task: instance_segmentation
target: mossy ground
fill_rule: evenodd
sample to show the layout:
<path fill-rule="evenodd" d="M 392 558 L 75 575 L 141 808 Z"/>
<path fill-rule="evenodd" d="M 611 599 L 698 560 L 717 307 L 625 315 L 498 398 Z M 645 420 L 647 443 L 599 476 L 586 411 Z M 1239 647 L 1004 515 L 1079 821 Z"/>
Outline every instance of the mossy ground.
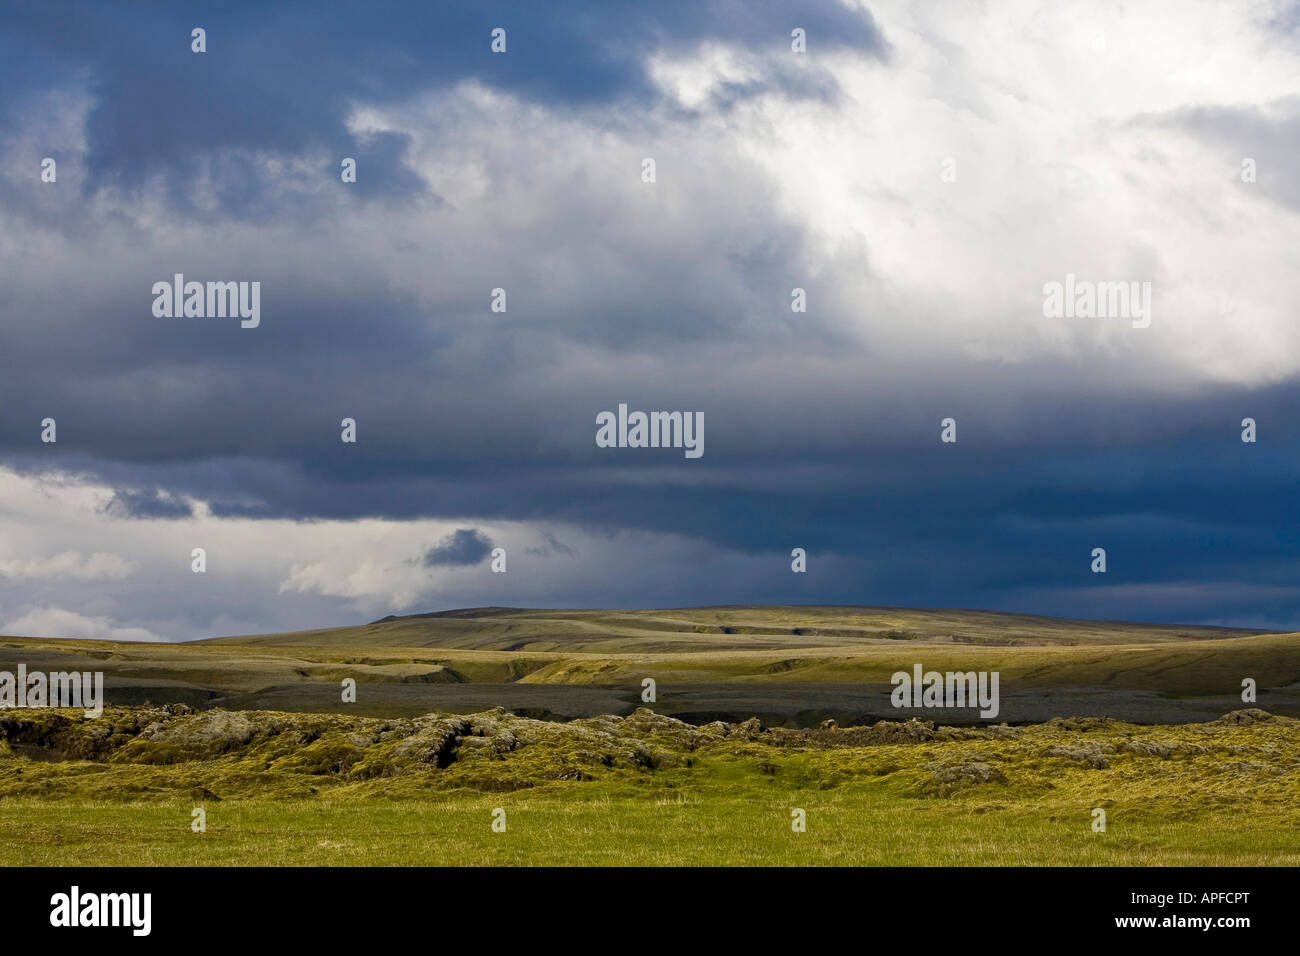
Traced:
<path fill-rule="evenodd" d="M 579 864 L 1300 865 L 1300 722 L 1252 711 L 1209 724 L 1143 727 L 1102 720 L 1060 720 L 1024 728 L 944 729 L 916 721 L 810 731 L 764 730 L 755 723 L 695 727 L 647 712 L 556 724 L 498 712 L 401 720 L 174 708 L 114 708 L 93 721 L 61 711 L 15 711 L 0 718 L 0 862 L 9 865 Z M 206 833 L 191 832 L 193 808 L 206 810 Z M 806 810 L 807 832 L 791 831 L 793 808 Z M 1092 832 L 1093 808 L 1106 809 L 1107 831 Z M 506 833 L 491 829 L 496 807 L 506 811 Z"/>

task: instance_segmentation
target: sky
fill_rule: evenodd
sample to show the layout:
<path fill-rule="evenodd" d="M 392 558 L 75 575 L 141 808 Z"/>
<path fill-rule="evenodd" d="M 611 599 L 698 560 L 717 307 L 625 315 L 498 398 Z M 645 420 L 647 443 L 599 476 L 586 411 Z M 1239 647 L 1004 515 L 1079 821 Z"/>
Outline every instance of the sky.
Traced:
<path fill-rule="evenodd" d="M 650 5 L 594 1 L 547 4 L 0 3 L 0 634 L 168 641 L 330 626 L 457 607 L 673 607 L 752 603 L 968 607 L 1072 617 L 1300 629 L 1300 321 L 1300 6 L 1273 2 L 788 3 L 688 0 Z M 597 446 L 597 415 L 617 408 L 702 414 L 705 450 Z M 188 280 L 260 282 L 260 319 L 155 315 L 153 286 L 179 273 Z M 1150 289 L 1149 325 L 1127 314 L 1047 315 L 1045 289 L 1066 279 Z M 341 441 L 343 418 L 356 420 L 356 442 Z"/>

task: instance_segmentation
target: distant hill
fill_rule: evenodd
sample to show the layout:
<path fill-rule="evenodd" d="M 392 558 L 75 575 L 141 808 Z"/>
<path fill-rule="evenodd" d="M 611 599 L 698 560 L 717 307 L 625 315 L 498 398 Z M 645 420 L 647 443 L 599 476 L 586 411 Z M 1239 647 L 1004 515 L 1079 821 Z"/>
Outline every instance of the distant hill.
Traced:
<path fill-rule="evenodd" d="M 404 616 L 389 616 L 366 625 L 276 634 L 212 639 L 208 643 L 339 645 L 357 642 L 392 647 L 411 645 L 506 651 L 543 651 L 594 652 L 791 649 L 914 640 L 923 642 L 1000 646 L 1107 645 L 1239 638 L 1267 632 L 1251 629 L 1075 620 L 974 610 L 839 606 L 720 606 L 699 608 L 651 610 L 553 610 L 494 607 L 459 609 Z"/>
<path fill-rule="evenodd" d="M 657 710 L 692 720 L 759 718 L 803 726 L 826 717 L 860 722 L 908 715 L 890 709 L 889 675 L 920 663 L 926 670 L 998 671 L 1006 704 L 1001 718 L 1017 722 L 1073 715 L 1122 716 L 1136 722 L 1204 721 L 1239 706 L 1243 677 L 1257 682 L 1260 707 L 1300 717 L 1300 635 L 1256 630 L 1063 619 L 974 610 L 814 606 L 726 606 L 657 610 L 568 610 L 471 608 L 380 619 L 369 624 L 275 634 L 215 638 L 179 645 L 0 637 L 0 668 L 103 670 L 110 703 L 175 702 L 240 709 L 347 711 L 378 716 L 474 711 L 501 706 L 527 716 L 565 718 L 629 712 L 641 703 L 642 681 L 651 677 L 658 685 Z M 356 703 L 341 703 L 340 682 L 349 677 L 359 685 Z"/>

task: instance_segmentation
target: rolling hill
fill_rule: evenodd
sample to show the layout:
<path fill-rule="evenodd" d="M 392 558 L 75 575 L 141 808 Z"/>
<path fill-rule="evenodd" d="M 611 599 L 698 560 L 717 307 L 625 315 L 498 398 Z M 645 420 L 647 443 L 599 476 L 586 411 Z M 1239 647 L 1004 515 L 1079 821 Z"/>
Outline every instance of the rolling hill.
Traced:
<path fill-rule="evenodd" d="M 604 713 L 627 714 L 640 704 L 644 679 L 656 681 L 656 710 L 692 721 L 758 717 L 774 724 L 805 725 L 831 717 L 844 722 L 915 715 L 889 705 L 890 675 L 919 663 L 926 670 L 997 671 L 1001 676 L 1002 720 L 1025 723 L 1057 716 L 1112 716 L 1149 723 L 1204 720 L 1241 705 L 1241 679 L 1251 677 L 1259 685 L 1259 703 L 1277 713 L 1300 715 L 1300 635 L 1239 629 L 1070 620 L 982 611 L 857 607 L 734 607 L 628 611 L 477 608 L 399 617 L 346 627 L 162 644 L 0 637 L 0 669 L 103 670 L 109 703 L 180 702 L 203 707 L 407 715 L 436 711 L 467 713 L 498 705 L 527 716 L 567 719 Z M 356 703 L 342 703 L 339 684 L 348 677 L 359 684 Z M 965 715 L 945 713 L 945 721 L 961 723 Z"/>

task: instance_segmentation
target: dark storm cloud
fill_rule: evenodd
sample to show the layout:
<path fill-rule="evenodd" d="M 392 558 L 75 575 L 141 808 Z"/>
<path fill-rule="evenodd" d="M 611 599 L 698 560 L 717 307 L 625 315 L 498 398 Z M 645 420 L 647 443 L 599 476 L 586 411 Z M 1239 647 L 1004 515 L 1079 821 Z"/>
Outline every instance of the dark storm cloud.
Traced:
<path fill-rule="evenodd" d="M 104 507 L 105 512 L 115 517 L 153 519 L 176 519 L 192 517 L 193 512 L 192 506 L 188 501 L 174 497 L 158 489 L 139 491 L 117 489 L 110 501 Z"/>
<path fill-rule="evenodd" d="M 882 315 L 873 300 L 823 307 L 837 281 L 873 274 L 866 254 L 816 257 L 804 227 L 783 211 L 766 174 L 737 156 L 690 152 L 702 139 L 693 112 L 726 112 L 767 89 L 826 102 L 836 93 L 830 74 L 790 66 L 789 29 L 807 28 L 810 48 L 884 57 L 885 44 L 869 18 L 832 3 L 679 2 L 662 4 L 46 5 L 7 7 L 0 37 L 0 112 L 17 125 L 39 92 L 84 83 L 91 93 L 84 156 L 61 167 L 81 195 L 37 194 L 0 171 L 0 211 L 34 229 L 73 237 L 63 259 L 1 285 L 0 449 L 8 466 L 92 475 L 117 490 L 107 512 L 122 518 L 186 518 L 191 495 L 222 519 L 476 518 L 669 533 L 771 561 L 777 583 L 729 579 L 702 564 L 682 569 L 671 589 L 647 595 L 634 580 L 598 580 L 570 603 L 675 604 L 749 601 L 961 606 L 1162 620 L 1300 622 L 1300 599 L 1290 587 L 1300 546 L 1296 488 L 1300 398 L 1293 384 L 1164 393 L 1151 386 L 1151 356 L 1109 356 L 1107 368 L 938 361 L 920 350 L 907 362 L 841 332 L 858 314 L 927 331 L 923 316 Z M 665 201 L 639 204 L 582 165 L 541 176 L 546 145 L 504 137 L 496 150 L 472 151 L 490 188 L 524 182 L 532 216 L 498 225 L 474 209 L 454 210 L 414 170 L 416 145 L 405 132 L 352 133 L 346 121 L 356 103 L 390 105 L 470 79 L 607 129 L 637 128 L 658 103 L 646 58 L 716 38 L 773 58 L 757 80 L 722 84 L 699 111 L 668 108 L 685 133 L 660 155 Z M 678 451 L 596 449 L 595 414 L 625 401 L 634 408 L 703 410 L 707 425 L 705 458 L 686 462 Z M 153 318 L 149 288 L 178 271 L 193 279 L 260 279 L 264 320 L 254 334 L 227 320 Z M 1177 122 L 1227 143 L 1257 141 L 1272 170 L 1285 160 L 1292 122 L 1221 111 L 1180 116 Z M 142 192 L 161 183 L 165 204 L 151 224 L 116 209 L 99 222 L 86 198 L 108 185 Z M 464 527 L 416 560 L 447 568 L 481 563 L 493 542 Z M 360 160 L 357 188 L 316 193 L 345 154 Z M 379 225 L 352 215 L 354 197 L 388 202 Z M 257 231 L 183 233 L 222 218 L 253 221 Z M 570 557 L 575 549 L 546 534 L 530 557 Z M 425 121 L 443 139 L 466 131 L 436 110 Z M 265 155 L 307 163 L 304 172 L 265 173 Z M 510 312 L 488 313 L 487 291 L 508 284 Z M 267 614 L 276 596 L 242 597 L 249 621 Z M 790 548 L 807 548 L 812 574 L 788 574 Z M 791 314 L 790 288 L 810 285 L 811 312 Z M 1260 443 L 1243 445 L 1238 422 L 1248 414 L 1260 421 Z M 436 276 L 431 302 L 397 277 Z M 510 53 L 488 54 L 488 32 L 508 28 Z M 959 443 L 939 444 L 939 419 L 957 416 Z M 58 418 L 59 444 L 40 445 L 38 422 Z M 404 212 L 428 218 L 430 233 L 407 238 Z M 190 27 L 207 28 L 208 54 L 189 53 Z M 1088 571 L 1092 547 L 1108 549 L 1108 575 Z M 358 421 L 356 445 L 338 440 L 343 417 Z M 213 191 L 211 209 L 194 198 L 198 182 Z M 606 158 L 635 170 L 641 154 Z"/>
<path fill-rule="evenodd" d="M 492 548 L 492 541 L 485 535 L 476 529 L 458 529 L 424 554 L 422 561 L 425 567 L 446 566 L 470 566 L 478 563 L 487 557 Z"/>
<path fill-rule="evenodd" d="M 1286 450 L 1300 440 L 1294 417 L 1285 413 L 1300 404 L 1293 388 L 1217 395 L 1196 405 L 1152 401 L 1136 416 L 1124 398 L 1073 410 L 1056 408 L 1040 394 L 1041 418 L 1013 436 L 997 435 L 995 408 L 967 405 L 959 415 L 960 441 L 953 447 L 937 442 L 939 413 L 891 420 L 865 407 L 820 420 L 801 409 L 763 438 L 735 439 L 761 424 L 723 406 L 709 423 L 716 441 L 698 463 L 648 454 L 641 465 L 594 448 L 512 457 L 507 447 L 473 460 L 447 443 L 432 443 L 406 458 L 370 454 L 362 442 L 344 468 L 323 459 L 300 463 L 243 460 L 207 467 L 180 465 L 150 470 L 199 497 L 219 497 L 238 487 L 248 498 L 238 508 L 214 503 L 213 512 L 239 517 L 417 518 L 431 515 L 490 514 L 497 519 L 570 521 L 592 528 L 649 530 L 702 538 L 715 547 L 769 556 L 774 566 L 787 566 L 790 547 L 806 547 L 816 576 L 791 576 L 757 594 L 743 581 L 711 581 L 703 569 L 684 582 L 676 603 L 715 587 L 729 600 L 987 606 L 1052 613 L 1179 620 L 1179 606 L 1200 618 L 1281 625 L 1295 610 L 1295 597 L 1280 589 L 1265 600 L 1254 590 L 1268 584 L 1284 590 L 1292 584 L 1300 518 L 1300 466 Z M 465 529 L 430 552 L 430 564 L 480 561 L 491 545 Z M 1158 584 L 1198 580 L 1242 585 L 1241 594 L 1191 591 L 1174 601 Z M 411 419 L 371 423 L 371 444 L 397 446 Z M 1261 424 L 1261 444 L 1242 444 L 1238 421 L 1248 410 Z M 1130 590 L 1089 607 L 1086 593 L 1122 581 Z M 1093 575 L 1088 566 L 1095 546 L 1108 550 L 1109 574 Z M 486 436 L 496 436 L 493 424 L 510 413 L 505 405 L 482 413 Z M 531 427 L 541 432 L 548 409 L 516 423 L 521 441 Z M 852 557 L 879 563 L 869 580 L 848 571 Z M 761 447 L 769 443 L 788 447 L 782 455 Z M 584 443 L 591 429 L 575 421 Z"/>
<path fill-rule="evenodd" d="M 366 175 L 357 179 L 361 194 L 422 194 L 427 186 L 404 167 L 401 142 L 350 133 L 345 122 L 354 102 L 391 103 L 421 91 L 470 79 L 550 104 L 578 107 L 621 99 L 644 108 L 656 98 L 646 70 L 648 54 L 713 39 L 749 45 L 760 54 L 788 52 L 792 27 L 807 29 L 813 49 L 883 55 L 886 45 L 869 15 L 852 11 L 834 0 L 814 0 L 793 10 L 778 2 L 740 3 L 735 0 L 679 0 L 651 5 L 590 0 L 554 5 L 495 2 L 418 4 L 389 0 L 331 4 L 327 10 L 309 3 L 222 3 L 109 5 L 90 2 L 5 6 L 6 29 L 0 33 L 0 111 L 13 114 L 33 89 L 88 79 L 96 100 L 88 121 L 87 191 L 109 181 L 134 189 L 163 171 L 178 207 L 189 207 L 189 186 L 200 177 L 215 178 L 224 213 L 235 216 L 265 214 L 269 187 L 248 169 L 249 153 L 307 154 L 320 151 L 366 159 Z M 834 87 L 826 76 L 778 69 L 770 80 L 793 95 L 831 96 Z M 507 29 L 508 53 L 495 55 L 488 50 L 492 28 Z M 206 29 L 207 54 L 191 53 L 190 30 Z"/>
<path fill-rule="evenodd" d="M 565 544 L 548 531 L 540 532 L 544 543 L 542 547 L 528 548 L 524 549 L 526 553 L 540 557 L 546 557 L 552 555 L 573 556 L 577 553 L 573 548 Z"/>

